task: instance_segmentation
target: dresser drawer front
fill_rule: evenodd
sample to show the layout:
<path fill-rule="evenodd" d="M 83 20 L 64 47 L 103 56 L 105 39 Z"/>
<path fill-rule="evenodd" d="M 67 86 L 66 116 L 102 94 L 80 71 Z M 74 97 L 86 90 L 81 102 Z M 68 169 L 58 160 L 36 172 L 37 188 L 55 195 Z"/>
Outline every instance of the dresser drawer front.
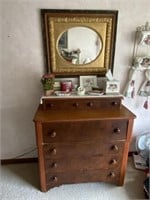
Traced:
<path fill-rule="evenodd" d="M 108 140 L 123 140 L 126 138 L 127 126 L 127 120 L 116 120 L 112 121 L 110 120 L 106 121 L 101 120 L 99 121 L 83 121 L 76 122 L 48 123 L 44 123 L 43 126 L 43 141 L 44 143 L 55 142 L 62 142 L 79 141 L 83 141 L 90 140 L 90 141 L 99 139 Z"/>
<path fill-rule="evenodd" d="M 107 98 L 107 100 L 104 98 L 87 98 L 81 99 L 83 98 L 78 98 L 72 99 L 74 98 L 66 99 L 61 99 L 55 98 L 57 99 L 43 99 L 43 108 L 47 110 L 64 110 L 68 109 L 75 110 L 86 110 L 97 109 L 116 108 L 120 108 L 121 102 L 121 98 Z"/>
<path fill-rule="evenodd" d="M 53 143 L 47 144 L 43 146 L 44 154 L 45 159 L 56 158 L 64 157 L 65 154 L 65 157 L 69 157 L 69 158 L 81 156 L 83 157 L 88 156 L 101 156 L 106 154 L 121 155 L 123 152 L 125 142 L 120 142 L 114 141 L 116 142 L 109 143 L 97 142 L 93 142 L 67 143 Z"/>
<path fill-rule="evenodd" d="M 56 159 L 45 160 L 45 164 L 46 172 L 62 172 L 74 170 L 87 170 L 106 169 L 116 169 L 120 168 L 121 163 L 122 159 L 121 156 L 116 156 L 108 155 L 106 156 L 101 156 L 85 157 L 69 158 L 60 158 Z"/>
<path fill-rule="evenodd" d="M 47 189 L 63 184 L 77 183 L 88 182 L 109 182 L 119 184 L 119 179 L 120 171 L 118 170 L 92 170 L 86 171 L 88 170 L 84 170 L 82 171 L 73 171 L 62 173 L 47 173 L 46 175 Z"/>

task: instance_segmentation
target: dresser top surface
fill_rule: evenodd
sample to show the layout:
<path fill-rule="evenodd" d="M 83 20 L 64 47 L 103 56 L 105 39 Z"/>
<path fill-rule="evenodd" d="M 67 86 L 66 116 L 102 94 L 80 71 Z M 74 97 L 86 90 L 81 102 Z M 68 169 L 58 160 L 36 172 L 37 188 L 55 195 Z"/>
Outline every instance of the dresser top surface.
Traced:
<path fill-rule="evenodd" d="M 42 106 L 43 105 L 39 105 L 33 120 L 36 121 L 46 122 L 69 121 L 79 121 L 86 120 L 84 121 L 96 120 L 100 120 L 119 119 L 134 119 L 136 116 L 124 106 L 122 104 L 121 107 L 118 109 L 110 109 L 92 110 L 44 110 Z"/>

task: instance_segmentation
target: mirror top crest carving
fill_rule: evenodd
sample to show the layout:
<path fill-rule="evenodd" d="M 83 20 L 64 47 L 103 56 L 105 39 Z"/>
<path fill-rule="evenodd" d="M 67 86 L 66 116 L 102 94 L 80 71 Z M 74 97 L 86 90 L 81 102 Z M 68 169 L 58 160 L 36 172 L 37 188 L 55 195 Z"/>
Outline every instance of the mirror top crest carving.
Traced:
<path fill-rule="evenodd" d="M 79 75 L 94 74 L 104 76 L 107 70 L 109 69 L 113 70 L 113 66 L 115 46 L 116 33 L 117 23 L 117 11 L 98 11 L 60 10 L 52 10 L 42 9 L 43 29 L 44 39 L 47 71 L 53 73 L 57 76 L 68 76 Z M 74 36 L 70 35 L 71 30 L 80 27 L 89 29 L 93 31 L 96 35 L 95 41 L 90 47 L 90 38 L 87 38 L 87 42 L 84 42 L 85 46 L 82 48 L 76 45 L 82 43 L 81 39 L 81 35 L 75 35 L 75 31 L 72 35 Z M 97 56 L 94 57 L 94 59 L 91 59 L 92 53 L 98 50 Z M 87 55 L 83 62 L 80 61 L 83 54 Z M 66 53 L 62 56 L 60 52 Z M 88 34 L 84 34 L 85 39 Z M 85 60 L 90 60 L 90 62 L 85 62 Z M 97 50 L 98 45 L 100 49 Z M 84 48 L 85 52 L 82 51 Z"/>

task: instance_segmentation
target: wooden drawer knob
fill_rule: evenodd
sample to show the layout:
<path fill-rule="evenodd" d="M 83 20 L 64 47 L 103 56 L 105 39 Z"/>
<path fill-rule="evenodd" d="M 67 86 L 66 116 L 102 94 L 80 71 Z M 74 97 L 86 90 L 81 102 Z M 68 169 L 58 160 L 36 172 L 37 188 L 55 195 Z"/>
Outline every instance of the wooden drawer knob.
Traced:
<path fill-rule="evenodd" d="M 117 145 L 113 145 L 112 148 L 114 151 L 118 151 L 119 149 Z"/>
<path fill-rule="evenodd" d="M 110 172 L 109 177 L 114 178 L 116 176 L 114 172 Z"/>
<path fill-rule="evenodd" d="M 117 106 L 118 104 L 119 103 L 115 101 L 113 102 L 112 103 L 113 106 Z"/>
<path fill-rule="evenodd" d="M 56 148 L 53 148 L 51 152 L 53 155 L 56 155 L 57 151 Z"/>
<path fill-rule="evenodd" d="M 114 131 L 114 133 L 118 133 L 117 134 L 121 132 L 120 128 L 115 128 Z"/>
<path fill-rule="evenodd" d="M 89 107 L 93 107 L 94 103 L 93 105 L 93 102 L 89 102 L 88 105 Z"/>
<path fill-rule="evenodd" d="M 72 105 L 75 107 L 79 107 L 79 103 L 77 102 L 76 102 Z"/>
<path fill-rule="evenodd" d="M 53 182 L 57 182 L 58 181 L 58 177 L 55 176 L 52 178 Z"/>
<path fill-rule="evenodd" d="M 54 130 L 51 134 L 50 132 L 50 136 L 53 138 L 56 137 L 56 132 Z"/>
<path fill-rule="evenodd" d="M 53 108 L 54 106 L 54 104 L 53 103 L 49 103 L 48 106 L 49 108 Z"/>
<path fill-rule="evenodd" d="M 116 159 L 112 159 L 110 162 L 110 164 L 115 165 L 117 164 L 117 160 Z"/>
<path fill-rule="evenodd" d="M 57 168 L 57 166 L 58 166 L 56 162 L 55 162 L 53 163 L 52 164 L 52 168 Z"/>

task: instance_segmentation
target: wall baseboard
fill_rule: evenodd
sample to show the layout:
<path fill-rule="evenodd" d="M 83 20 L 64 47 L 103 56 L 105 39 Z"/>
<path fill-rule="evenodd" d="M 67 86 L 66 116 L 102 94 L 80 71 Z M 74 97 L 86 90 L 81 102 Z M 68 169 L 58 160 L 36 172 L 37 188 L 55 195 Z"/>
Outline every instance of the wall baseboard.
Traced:
<path fill-rule="evenodd" d="M 38 158 L 34 157 L 32 158 L 25 158 L 11 159 L 2 159 L 1 161 L 1 165 L 16 164 L 27 163 L 31 163 L 38 162 Z"/>
<path fill-rule="evenodd" d="M 1 165 L 16 164 L 29 163 L 33 163 L 38 162 L 38 158 L 36 157 L 32 157 L 34 158 L 22 158 L 18 159 L 20 158 L 16 159 L 5 159 L 1 160 Z M 138 153 L 136 152 L 129 152 L 128 155 L 129 157 L 132 156 L 132 155 Z"/>

